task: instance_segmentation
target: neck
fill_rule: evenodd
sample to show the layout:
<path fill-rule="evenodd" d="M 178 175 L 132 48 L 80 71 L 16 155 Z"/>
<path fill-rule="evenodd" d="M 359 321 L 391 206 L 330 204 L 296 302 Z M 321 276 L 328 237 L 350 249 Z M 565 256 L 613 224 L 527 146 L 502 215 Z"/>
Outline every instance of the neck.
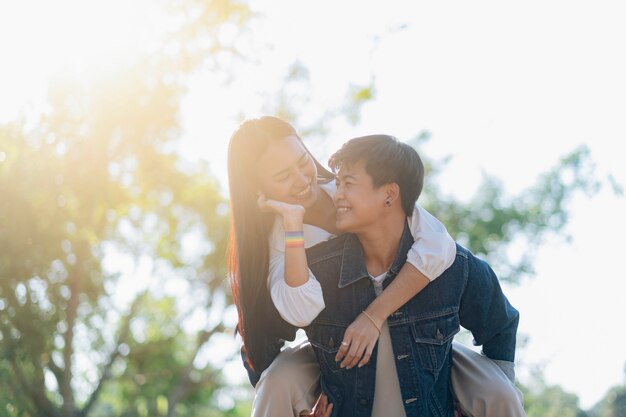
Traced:
<path fill-rule="evenodd" d="M 382 218 L 373 225 L 362 231 L 356 232 L 363 249 L 367 269 L 369 274 L 373 276 L 377 276 L 382 274 L 389 270 L 397 255 L 401 238 L 404 230 L 406 219 L 404 213 L 390 213 L 389 215 Z"/>
<path fill-rule="evenodd" d="M 335 208 L 331 197 L 318 185 L 319 188 L 318 193 L 318 197 L 313 205 L 306 210 L 303 220 L 305 224 L 309 224 L 325 230 L 333 234 L 338 234 L 339 231 L 336 227 Z"/>

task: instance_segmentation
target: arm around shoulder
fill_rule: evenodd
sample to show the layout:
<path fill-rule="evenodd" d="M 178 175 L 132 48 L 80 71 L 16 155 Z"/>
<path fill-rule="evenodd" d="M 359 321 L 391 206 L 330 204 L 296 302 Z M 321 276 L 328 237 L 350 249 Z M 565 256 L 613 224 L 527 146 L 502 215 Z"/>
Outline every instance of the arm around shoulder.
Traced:
<path fill-rule="evenodd" d="M 455 259 L 456 255 L 456 245 L 454 241 L 443 224 L 420 205 L 416 203 L 412 216 L 407 219 L 412 235 L 415 241 L 407 255 L 407 262 L 411 264 L 423 274 L 431 281 L 440 276 L 445 270 L 451 266 Z"/>

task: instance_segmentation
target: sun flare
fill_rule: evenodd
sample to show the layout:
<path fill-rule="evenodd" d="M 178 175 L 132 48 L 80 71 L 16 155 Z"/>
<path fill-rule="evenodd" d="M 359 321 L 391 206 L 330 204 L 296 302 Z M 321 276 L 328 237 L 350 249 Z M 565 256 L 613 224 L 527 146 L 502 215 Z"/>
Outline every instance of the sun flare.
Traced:
<path fill-rule="evenodd" d="M 116 71 L 132 62 L 139 53 L 144 55 L 159 47 L 159 41 L 168 28 L 163 10 L 154 3 L 143 0 L 124 1 L 120 0 L 99 1 L 93 0 L 61 0 L 52 2 L 40 0 L 27 0 L 19 2 L 6 2 L 0 6 L 0 48 L 3 64 L 3 75 L 0 87 L 4 97 L 0 100 L 0 111 L 8 107 L 15 109 L 21 105 L 42 99 L 40 95 L 51 78 L 58 76 L 95 76 Z"/>

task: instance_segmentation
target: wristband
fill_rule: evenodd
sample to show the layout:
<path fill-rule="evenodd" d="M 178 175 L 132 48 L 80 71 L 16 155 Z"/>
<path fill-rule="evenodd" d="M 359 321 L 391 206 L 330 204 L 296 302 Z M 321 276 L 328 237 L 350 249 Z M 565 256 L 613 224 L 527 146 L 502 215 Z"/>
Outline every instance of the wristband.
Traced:
<path fill-rule="evenodd" d="M 285 246 L 293 248 L 300 247 L 304 247 L 304 236 L 303 231 L 285 231 Z"/>

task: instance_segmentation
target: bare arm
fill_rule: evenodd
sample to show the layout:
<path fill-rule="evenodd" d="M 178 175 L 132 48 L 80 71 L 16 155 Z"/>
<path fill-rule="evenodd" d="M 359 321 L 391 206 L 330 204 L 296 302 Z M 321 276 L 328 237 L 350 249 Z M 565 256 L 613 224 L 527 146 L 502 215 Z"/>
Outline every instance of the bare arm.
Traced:
<path fill-rule="evenodd" d="M 396 278 L 365 310 L 374 321 L 377 327 L 373 325 L 372 321 L 364 314 L 360 314 L 348 328 L 336 357 L 337 361 L 342 360 L 340 367 L 351 368 L 355 366 L 362 366 L 368 363 L 379 335 L 378 330 L 391 314 L 406 303 L 428 285 L 430 280 L 414 266 L 406 262 Z"/>
<path fill-rule="evenodd" d="M 266 199 L 262 194 L 257 201 L 261 210 L 277 214 L 282 222 L 282 226 L 272 232 L 270 248 L 269 283 L 272 300 L 283 319 L 297 327 L 303 327 L 309 324 L 319 313 L 325 307 L 321 287 L 308 268 L 304 247 L 285 245 L 283 231 L 287 232 L 302 231 L 304 210 L 301 206 L 288 204 Z"/>
<path fill-rule="evenodd" d="M 260 208 L 264 211 L 278 213 L 282 218 L 285 232 L 299 232 L 303 230 L 303 220 L 305 209 L 299 205 L 290 204 L 268 199 L 262 193 L 257 201 Z M 297 287 L 307 282 L 309 278 L 305 249 L 303 243 L 302 245 L 294 246 L 285 245 L 285 261 L 284 278 L 286 283 L 292 287 Z"/>

